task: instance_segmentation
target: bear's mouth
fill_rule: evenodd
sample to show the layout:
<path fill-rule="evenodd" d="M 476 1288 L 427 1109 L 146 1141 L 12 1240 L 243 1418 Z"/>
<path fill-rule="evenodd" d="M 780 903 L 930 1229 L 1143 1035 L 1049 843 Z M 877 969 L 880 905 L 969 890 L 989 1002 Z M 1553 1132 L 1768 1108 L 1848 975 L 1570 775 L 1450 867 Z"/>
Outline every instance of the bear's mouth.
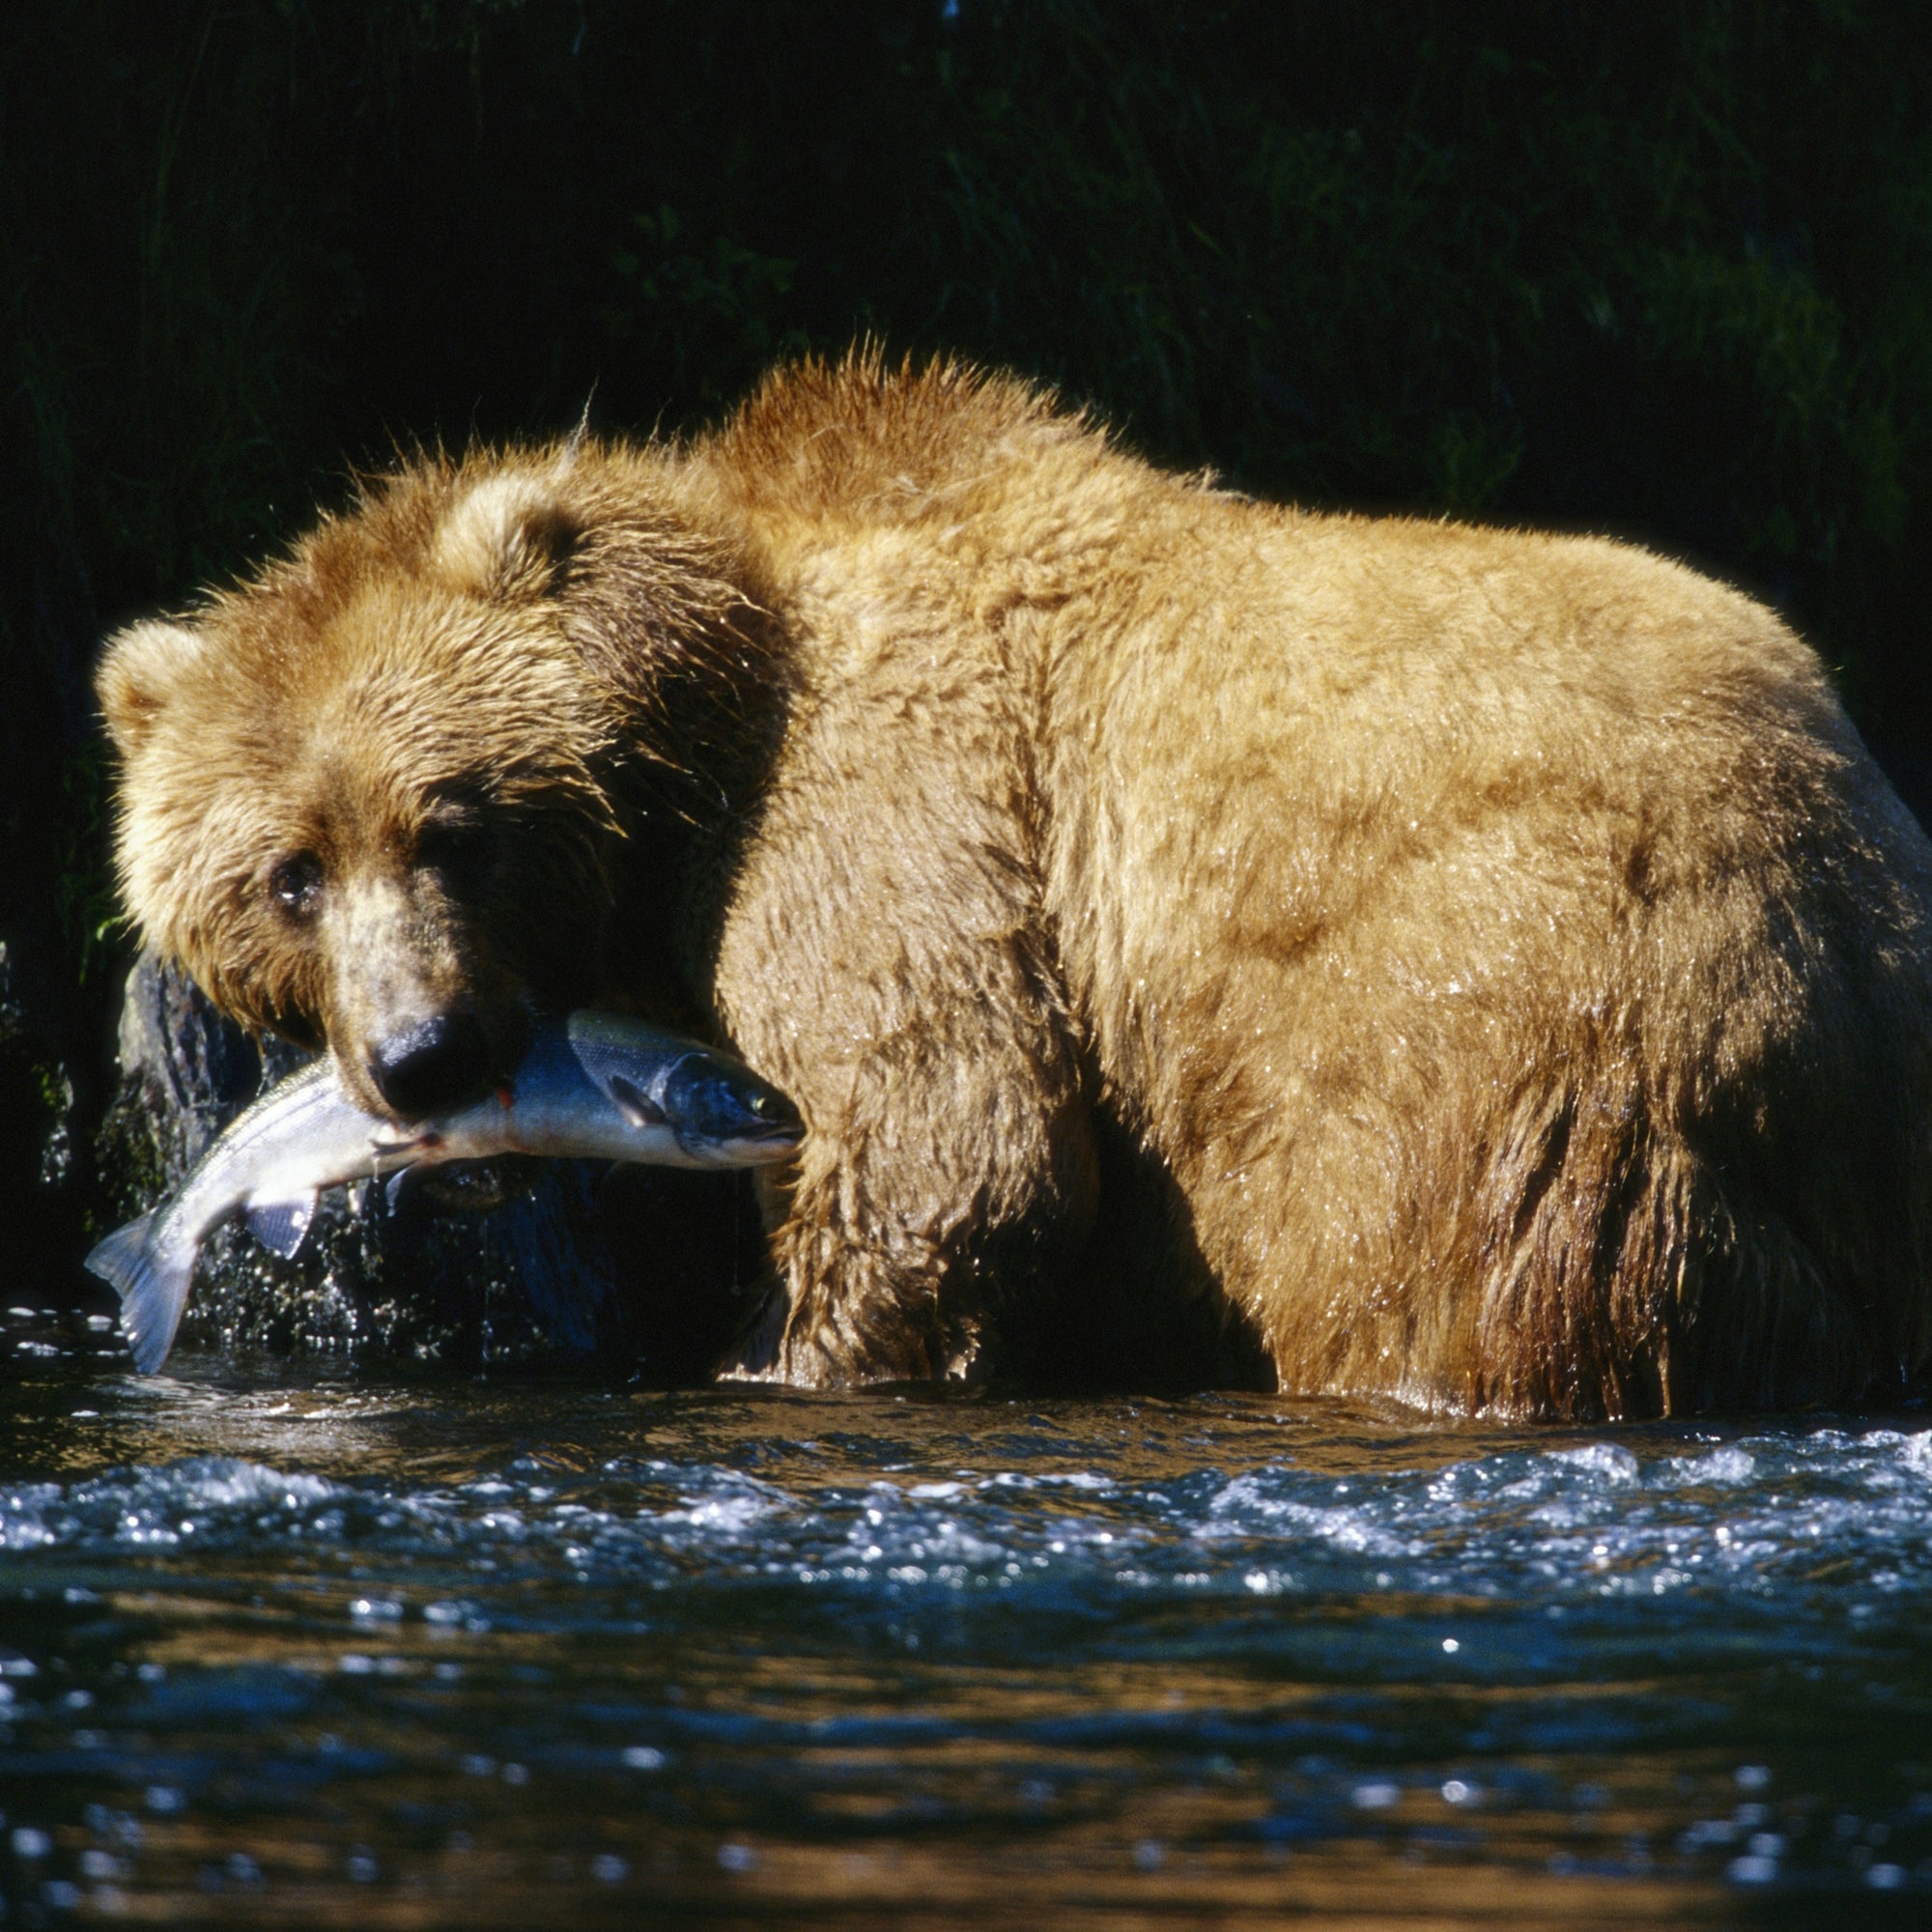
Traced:
<path fill-rule="evenodd" d="M 349 1043 L 367 1037 L 330 1028 L 329 1047 L 343 1090 L 367 1113 L 404 1126 L 415 1126 L 464 1110 L 502 1088 L 508 1070 L 518 1065 L 527 1044 L 531 1023 L 518 1007 L 499 1016 L 467 1006 L 411 1020 L 378 1035 L 370 1044 Z"/>

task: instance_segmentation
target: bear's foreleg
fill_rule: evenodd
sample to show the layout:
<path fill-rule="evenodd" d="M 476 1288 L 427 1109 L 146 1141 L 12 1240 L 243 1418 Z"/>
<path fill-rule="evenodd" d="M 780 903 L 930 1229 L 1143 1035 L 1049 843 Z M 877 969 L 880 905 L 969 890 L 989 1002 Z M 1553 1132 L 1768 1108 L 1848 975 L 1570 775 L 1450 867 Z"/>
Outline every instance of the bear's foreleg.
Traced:
<path fill-rule="evenodd" d="M 1026 1310 L 1025 1330 L 1091 1225 L 1096 1187 L 1092 1129 L 1075 1059 L 1052 1012 L 970 1001 L 939 1008 L 848 1065 L 835 1082 L 794 1078 L 811 1128 L 773 1239 L 775 1303 L 727 1369 L 817 1387 L 887 1379 L 978 1379 L 1007 1356 L 1008 1316 Z"/>
<path fill-rule="evenodd" d="M 810 1132 L 773 1234 L 774 1302 L 725 1371 L 815 1385 L 882 1379 L 980 1377 L 991 1367 L 1004 1314 L 1054 1294 L 1065 1264 L 1090 1232 L 1097 1184 L 1086 1076 L 1036 883 L 1030 806 L 1014 777 L 1025 768 L 1003 688 L 980 668 L 962 668 L 940 702 L 927 686 L 929 660 L 894 653 L 819 705 L 746 844 L 720 941 L 714 984 L 721 1016 L 740 1049 L 801 1105 Z"/>

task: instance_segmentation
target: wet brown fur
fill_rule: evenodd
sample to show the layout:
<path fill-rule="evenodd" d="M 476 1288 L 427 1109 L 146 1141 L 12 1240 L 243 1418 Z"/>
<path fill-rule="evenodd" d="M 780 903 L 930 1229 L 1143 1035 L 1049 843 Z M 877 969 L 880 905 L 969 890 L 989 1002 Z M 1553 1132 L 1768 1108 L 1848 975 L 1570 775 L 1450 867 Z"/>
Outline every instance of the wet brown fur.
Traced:
<path fill-rule="evenodd" d="M 895 373 L 867 358 L 777 373 L 721 431 L 687 444 L 572 444 L 410 462 L 271 567 L 175 625 L 139 625 L 114 641 L 99 685 L 124 769 L 120 858 L 128 903 L 149 933 L 249 1024 L 326 1032 L 352 1082 L 371 1024 L 416 1002 L 469 1001 L 506 1052 L 529 1002 L 602 998 L 717 1027 L 802 1103 L 812 1132 L 773 1222 L 774 1296 L 733 1366 L 805 1382 L 980 1373 L 1035 1332 L 1064 1292 L 1091 1324 L 1150 1321 L 1184 1291 L 1286 1389 L 1389 1395 L 1437 1408 L 1577 1418 L 1850 1398 L 1921 1378 L 1927 1364 L 1932 853 L 1846 723 L 1810 651 L 1745 596 L 1626 545 L 1435 524 L 1301 515 L 1151 469 L 1029 387 L 950 366 Z M 272 867 L 298 848 L 325 865 L 321 911 L 292 923 L 268 890 Z M 437 863 L 437 814 L 487 828 L 470 872 Z M 1159 1198 L 1151 1239 L 1108 1243 L 1122 1203 Z"/>

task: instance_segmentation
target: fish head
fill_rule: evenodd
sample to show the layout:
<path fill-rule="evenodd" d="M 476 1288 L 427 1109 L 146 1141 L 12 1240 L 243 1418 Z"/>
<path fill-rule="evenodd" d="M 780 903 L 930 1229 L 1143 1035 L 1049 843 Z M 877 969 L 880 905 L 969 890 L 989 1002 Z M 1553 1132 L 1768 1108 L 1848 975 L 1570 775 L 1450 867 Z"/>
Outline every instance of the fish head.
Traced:
<path fill-rule="evenodd" d="M 782 1093 L 731 1055 L 664 1032 L 639 1021 L 591 1010 L 572 1012 L 564 1028 L 570 1056 L 621 1119 L 624 1146 L 611 1151 L 639 1161 L 718 1168 L 768 1165 L 788 1157 L 802 1141 L 806 1126 L 796 1107 Z"/>
<path fill-rule="evenodd" d="M 787 1158 L 802 1142 L 806 1126 L 796 1107 L 783 1094 L 741 1064 L 718 1053 L 691 1052 L 673 1064 L 665 1076 L 658 1102 L 684 1151 L 699 1164 L 734 1167 L 771 1164 Z"/>

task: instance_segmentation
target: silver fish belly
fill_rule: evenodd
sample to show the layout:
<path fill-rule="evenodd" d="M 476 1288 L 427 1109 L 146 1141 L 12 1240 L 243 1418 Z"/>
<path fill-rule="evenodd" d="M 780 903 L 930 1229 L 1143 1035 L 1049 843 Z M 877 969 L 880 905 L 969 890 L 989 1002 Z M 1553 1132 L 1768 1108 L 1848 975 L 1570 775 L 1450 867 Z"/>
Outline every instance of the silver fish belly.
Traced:
<path fill-rule="evenodd" d="M 242 1213 L 258 1239 L 287 1257 L 299 1251 L 323 1188 L 421 1165 L 515 1153 L 605 1159 L 689 1168 L 751 1167 L 787 1158 L 803 1135 L 801 1119 L 781 1094 L 727 1055 L 628 1018 L 585 1010 L 541 1025 L 505 1087 L 454 1113 L 406 1127 L 366 1114 L 347 1097 L 327 1062 L 298 1072 L 245 1111 L 215 1140 L 173 1199 L 104 1238 L 85 1264 L 121 1293 L 123 1328 L 141 1372 L 157 1370 L 172 1348 L 203 1241 L 218 1225 Z"/>

